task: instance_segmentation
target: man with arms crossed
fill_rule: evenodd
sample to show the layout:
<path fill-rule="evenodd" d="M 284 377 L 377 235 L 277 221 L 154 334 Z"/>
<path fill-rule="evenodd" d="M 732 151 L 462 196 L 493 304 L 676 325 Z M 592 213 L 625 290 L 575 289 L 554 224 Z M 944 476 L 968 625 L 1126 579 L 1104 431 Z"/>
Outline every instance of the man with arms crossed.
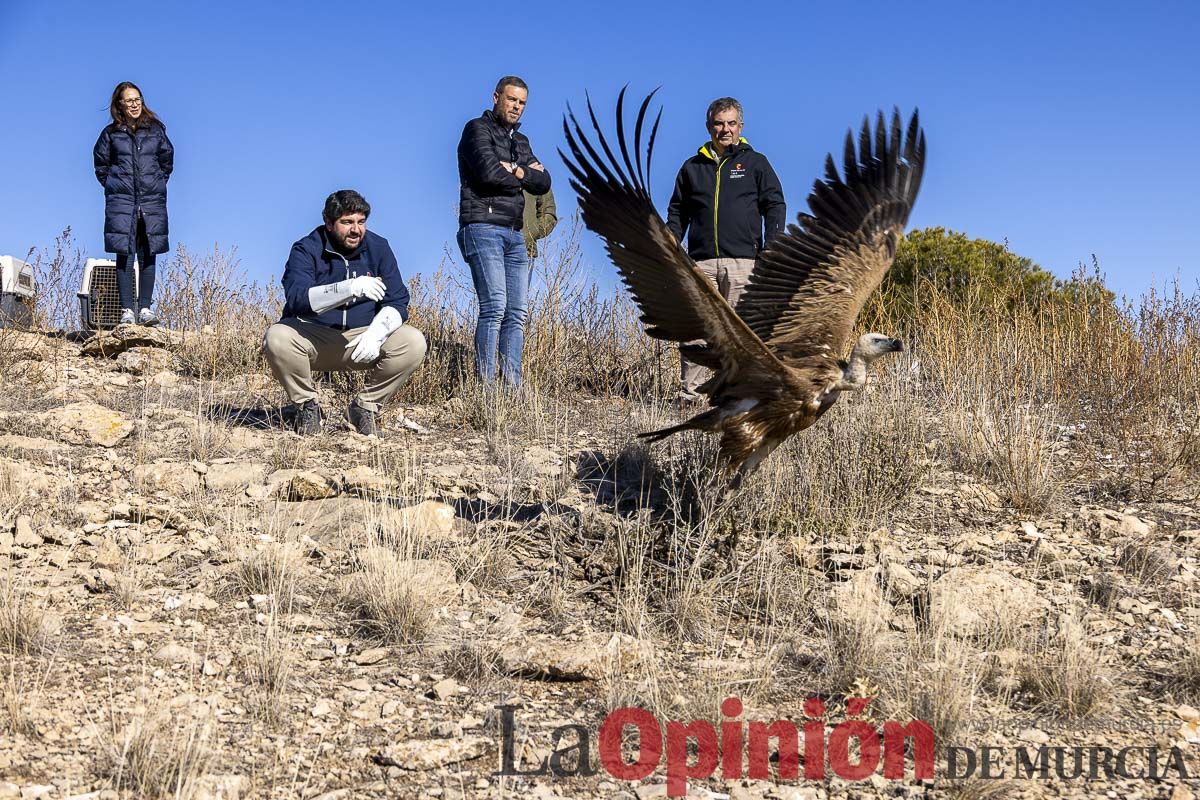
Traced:
<path fill-rule="evenodd" d="M 303 436 L 320 434 L 322 422 L 313 372 L 352 370 L 370 370 L 366 386 L 348 409 L 348 419 L 358 432 L 368 436 L 379 435 L 378 414 L 391 396 L 404 384 L 424 359 L 427 344 L 422 333 L 406 324 L 410 297 L 387 239 L 365 229 L 371 206 L 355 190 L 340 190 L 327 197 L 323 213 L 324 223 L 293 245 L 283 276 L 285 306 L 282 319 L 268 329 L 264 345 L 266 358 L 273 374 L 296 407 L 296 431 Z"/>
<path fill-rule="evenodd" d="M 509 75 L 500 79 L 493 94 L 493 107 L 465 125 L 458 147 L 460 198 L 458 245 L 470 269 L 480 308 L 475 336 L 476 370 L 484 385 L 493 386 L 498 375 L 510 388 L 520 387 L 521 379 L 524 329 L 527 319 L 530 272 L 528 255 L 523 235 L 524 190 L 539 196 L 550 190 L 551 177 L 532 152 L 528 138 L 518 131 L 528 96 L 528 87 L 521 78 Z"/>
<path fill-rule="evenodd" d="M 742 105 L 731 96 L 712 101 L 705 116 L 710 138 L 680 169 L 668 208 L 667 226 L 679 243 L 687 233 L 688 254 L 717 287 L 723 297 L 734 307 L 746 285 L 758 254 L 774 237 L 785 231 L 786 207 L 780 182 L 766 157 L 755 151 L 741 135 L 744 125 Z M 681 383 L 679 398 L 681 404 L 701 401 L 704 397 L 695 391 L 702 382 L 704 368 L 681 357 Z"/>

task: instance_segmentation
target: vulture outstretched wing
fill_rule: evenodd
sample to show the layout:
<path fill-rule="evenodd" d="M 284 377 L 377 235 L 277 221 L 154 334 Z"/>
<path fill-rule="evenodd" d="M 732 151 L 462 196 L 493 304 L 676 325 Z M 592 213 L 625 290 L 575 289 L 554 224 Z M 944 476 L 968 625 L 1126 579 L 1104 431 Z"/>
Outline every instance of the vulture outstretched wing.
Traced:
<path fill-rule="evenodd" d="M 890 266 L 920 186 L 926 143 L 915 110 L 902 139 L 899 110 L 894 111 L 889 130 L 880 111 L 873 135 L 868 120 L 864 118 L 857 149 L 851 131 L 846 134 L 843 177 L 839 177 L 832 155 L 826 156 L 826 178 L 817 180 L 808 199 L 810 213 L 800 213 L 794 223 L 761 254 L 736 310 L 760 339 L 785 362 L 794 363 L 819 358 L 842 359 L 856 320 L 867 298 L 879 285 Z"/>
<path fill-rule="evenodd" d="M 564 118 L 564 129 L 572 157 L 560 152 L 570 171 L 585 225 L 604 239 L 609 254 L 638 305 L 649 336 L 682 343 L 703 339 L 706 345 L 688 348 L 689 357 L 716 370 L 713 380 L 703 388 L 716 403 L 733 386 L 741 397 L 772 397 L 787 389 L 786 369 L 724 299 L 673 238 L 654 206 L 646 183 L 659 119 L 652 126 L 643 164 L 640 145 L 652 92 L 639 108 L 634 135 L 635 158 L 631 158 L 624 130 L 622 89 L 617 104 L 617 138 L 620 160 L 613 152 L 600 127 L 589 99 L 588 112 L 602 155 L 591 143 L 571 111 Z"/>

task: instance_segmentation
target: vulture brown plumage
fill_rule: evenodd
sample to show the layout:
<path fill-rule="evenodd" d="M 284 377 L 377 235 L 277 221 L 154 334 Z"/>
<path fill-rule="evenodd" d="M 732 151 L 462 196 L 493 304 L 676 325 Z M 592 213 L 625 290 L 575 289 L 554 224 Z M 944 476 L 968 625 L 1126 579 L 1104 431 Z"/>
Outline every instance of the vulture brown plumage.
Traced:
<path fill-rule="evenodd" d="M 915 110 L 904 133 L 898 109 L 887 125 L 880 111 L 873 131 L 866 117 L 857 140 L 847 132 L 841 176 L 829 154 L 824 178 L 814 182 L 805 212 L 761 253 L 736 310 L 728 304 L 673 237 L 651 201 L 648 178 L 661 109 L 650 131 L 643 162 L 642 139 L 653 92 L 640 106 L 634 132 L 633 157 L 625 133 L 622 89 L 616 108 L 617 157 L 602 131 L 589 99 L 588 110 L 599 151 L 569 109 L 563 123 L 571 155 L 562 154 L 572 175 L 585 225 L 605 240 L 607 250 L 638 305 L 649 336 L 681 343 L 681 352 L 715 372 L 698 390 L 708 396 L 710 408 L 678 425 L 639 435 L 656 441 L 683 430 L 697 429 L 720 434 L 720 458 L 735 487 L 782 441 L 811 425 L 835 403 L 841 392 L 863 387 L 869 364 L 882 355 L 904 349 L 899 340 L 875 332 L 860 336 L 847 355 L 856 318 L 890 267 L 921 183 L 926 143 Z"/>

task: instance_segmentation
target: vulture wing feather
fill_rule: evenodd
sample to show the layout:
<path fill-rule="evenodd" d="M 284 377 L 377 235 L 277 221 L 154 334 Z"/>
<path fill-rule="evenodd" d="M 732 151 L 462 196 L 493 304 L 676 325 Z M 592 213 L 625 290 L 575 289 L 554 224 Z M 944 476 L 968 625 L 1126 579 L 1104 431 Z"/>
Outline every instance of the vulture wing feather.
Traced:
<path fill-rule="evenodd" d="M 864 118 L 855 155 L 853 134 L 847 133 L 842 178 L 833 169 L 832 157 L 826 161 L 826 179 L 816 181 L 808 199 L 809 213 L 799 213 L 796 223 L 762 252 L 736 310 L 750 328 L 784 363 L 811 363 L 813 359 L 843 358 L 858 316 L 869 295 L 877 288 L 891 263 L 921 184 L 926 142 L 915 111 L 903 137 L 898 109 L 888 126 L 881 111 L 873 132 L 868 118 Z"/>
<path fill-rule="evenodd" d="M 683 343 L 701 340 L 706 344 L 692 346 L 697 359 L 717 370 L 708 392 L 714 404 L 730 393 L 743 397 L 773 397 L 788 389 L 787 369 L 732 308 L 676 242 L 654 207 L 642 175 L 649 175 L 649 160 L 662 111 L 651 130 L 644 170 L 639 150 L 636 164 L 631 164 L 621 125 L 619 148 L 627 170 L 623 170 L 597 121 L 590 102 L 587 106 L 599 146 L 594 146 L 569 108 L 563 122 L 570 156 L 559 151 L 570 172 L 585 225 L 604 239 L 607 251 L 637 303 L 650 337 Z M 639 109 L 635 138 L 642 130 L 648 108 L 648 101 Z"/>

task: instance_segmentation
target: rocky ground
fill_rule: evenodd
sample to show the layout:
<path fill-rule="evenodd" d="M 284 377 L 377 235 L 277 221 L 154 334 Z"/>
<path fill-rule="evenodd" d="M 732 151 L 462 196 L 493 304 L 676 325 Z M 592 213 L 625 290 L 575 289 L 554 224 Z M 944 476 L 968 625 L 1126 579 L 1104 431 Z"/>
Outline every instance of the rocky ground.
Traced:
<path fill-rule="evenodd" d="M 174 334 L 127 329 L 85 343 L 5 331 L 0 426 L 0 674 L 0 799 L 166 796 L 203 798 L 538 797 L 665 797 L 664 770 L 639 783 L 607 776 L 500 776 L 503 717 L 497 706 L 514 706 L 513 766 L 529 773 L 553 753 L 555 729 L 575 724 L 590 732 L 593 763 L 599 725 L 611 708 L 633 703 L 675 720 L 713 719 L 723 697 L 742 697 L 747 719 L 801 718 L 805 698 L 826 697 L 831 727 L 846 716 L 846 693 L 872 699 L 865 720 L 928 718 L 940 736 L 969 747 L 1176 746 L 1199 777 L 1200 504 L 1185 497 L 1120 506 L 1075 491 L 1037 518 L 1015 512 L 983 481 L 935 461 L 880 525 L 848 539 L 798 529 L 778 536 L 743 530 L 730 556 L 728 542 L 660 541 L 670 502 L 618 458 L 651 412 L 621 400 L 527 401 L 482 424 L 465 398 L 404 408 L 388 417 L 382 442 L 350 432 L 337 386 L 327 387 L 325 434 L 304 441 L 287 430 L 271 380 L 260 374 L 206 382 L 180 374 Z M 1076 796 L 1190 798 L 1197 782 L 1172 773 L 1158 780 L 1011 779 L 1006 779 L 783 782 L 718 778 L 690 782 L 691 796 L 713 798 Z"/>

